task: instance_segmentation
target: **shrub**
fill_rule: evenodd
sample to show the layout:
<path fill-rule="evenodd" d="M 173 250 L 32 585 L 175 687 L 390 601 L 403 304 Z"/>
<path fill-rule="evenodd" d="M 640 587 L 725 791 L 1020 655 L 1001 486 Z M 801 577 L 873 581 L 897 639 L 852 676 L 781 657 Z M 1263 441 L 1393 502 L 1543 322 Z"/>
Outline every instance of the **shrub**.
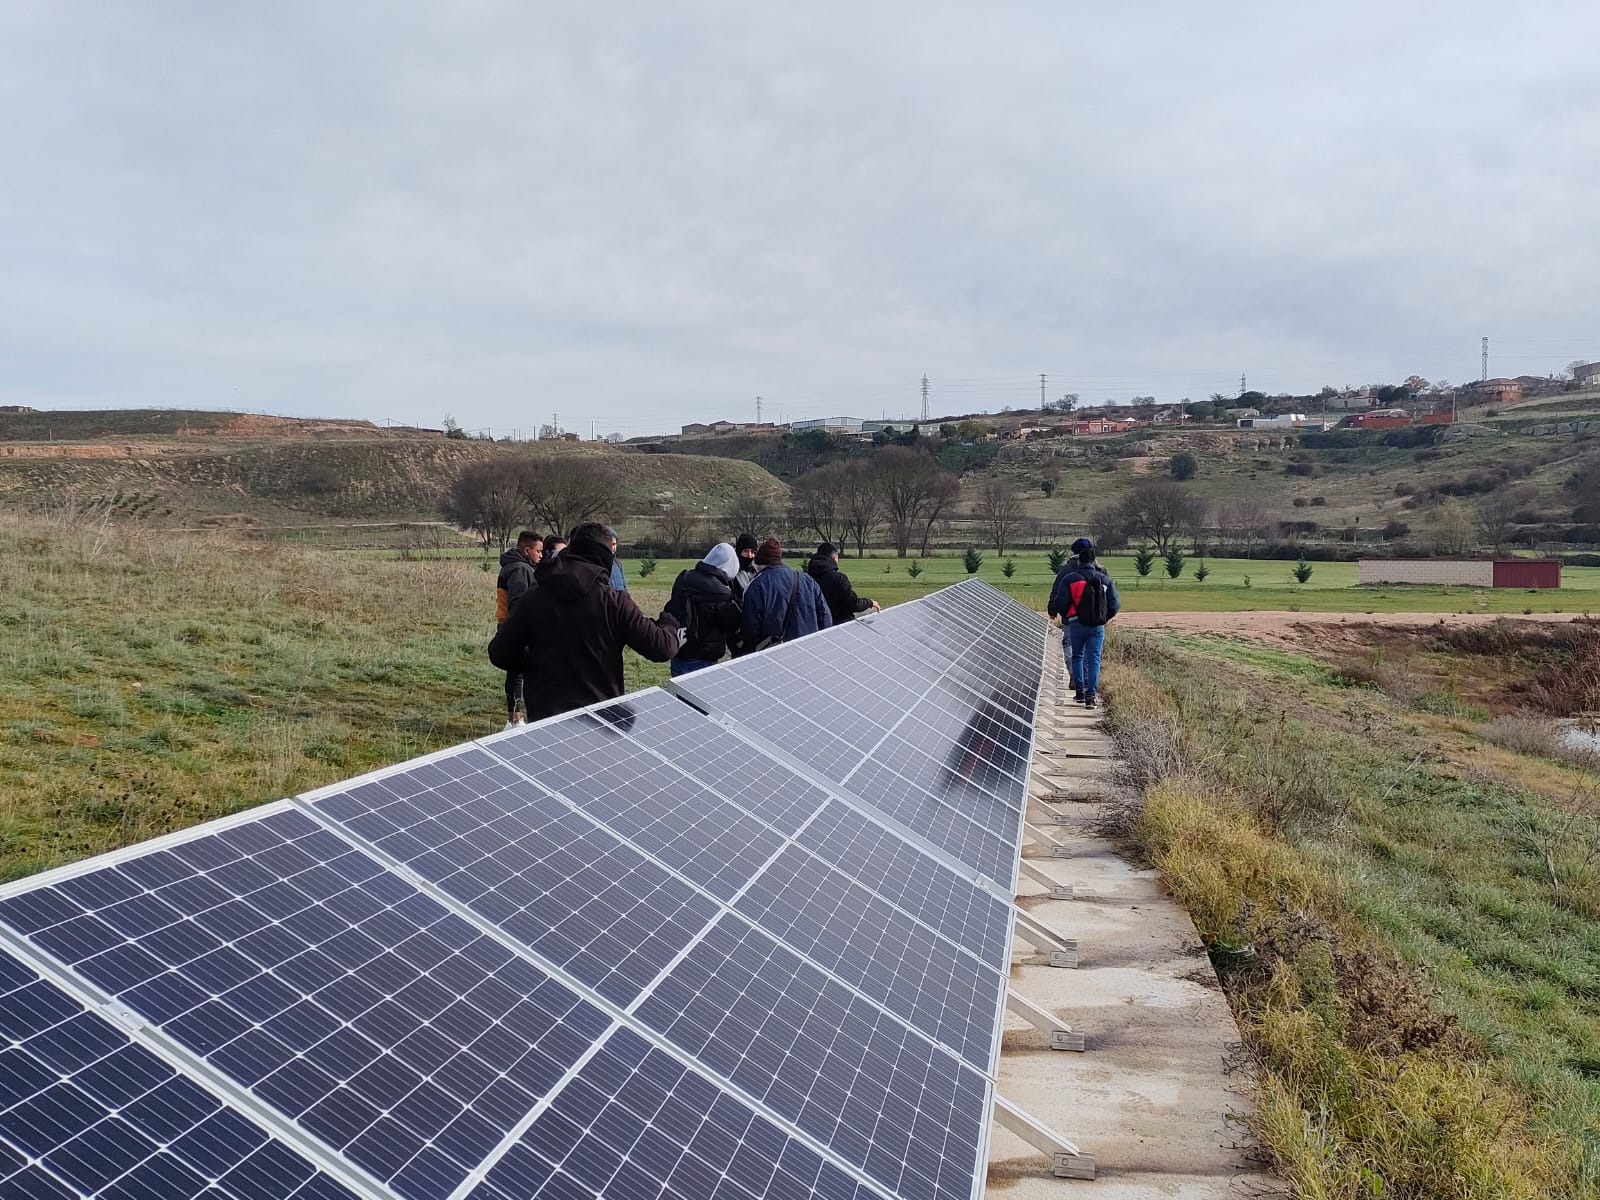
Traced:
<path fill-rule="evenodd" d="M 981 566 L 984 558 L 983 553 L 975 548 L 969 547 L 963 557 L 963 565 L 968 575 L 977 573 Z"/>
<path fill-rule="evenodd" d="M 1017 569 L 1014 557 L 1008 557 L 1003 564 L 1002 569 L 1003 576 L 1009 579 L 1015 575 Z"/>
<path fill-rule="evenodd" d="M 1211 572 L 1209 567 L 1203 560 L 1195 569 L 1194 574 L 1194 578 L 1199 582 L 1203 583 L 1208 577 Z"/>
<path fill-rule="evenodd" d="M 914 560 L 907 566 L 907 572 L 910 577 L 914 579 L 918 578 L 924 571 L 918 560 Z"/>
<path fill-rule="evenodd" d="M 1068 550 L 1059 546 L 1052 546 L 1047 553 L 1047 557 L 1052 574 L 1058 573 L 1071 554 Z"/>
<path fill-rule="evenodd" d="M 1415 491 L 1414 486 L 1404 482 L 1395 484 L 1393 491 L 1396 497 L 1404 497 L 1413 495 Z"/>
<path fill-rule="evenodd" d="M 1327 502 L 1325 496 L 1319 496 L 1310 497 L 1310 505 L 1314 507 L 1320 507 L 1325 506 Z"/>
<path fill-rule="evenodd" d="M 1313 576 L 1313 566 L 1302 556 L 1290 573 L 1297 583 L 1304 584 Z"/>
<path fill-rule="evenodd" d="M 1410 533 L 1410 526 L 1404 522 L 1392 518 L 1382 527 L 1382 535 L 1389 540 L 1393 540 L 1404 537 Z"/>
<path fill-rule="evenodd" d="M 1180 451 L 1172 456 L 1169 462 L 1169 473 L 1174 480 L 1185 481 L 1194 479 L 1198 473 L 1198 461 L 1194 454 L 1187 451 Z"/>
<path fill-rule="evenodd" d="M 1175 547 L 1167 551 L 1164 559 L 1166 571 L 1170 579 L 1177 579 L 1181 573 L 1185 562 L 1185 557 L 1181 550 Z"/>
<path fill-rule="evenodd" d="M 646 578 L 652 575 L 657 568 L 657 560 L 652 556 L 647 556 L 640 561 L 639 574 L 641 578 Z"/>
<path fill-rule="evenodd" d="M 1148 547 L 1141 547 L 1136 552 L 1134 560 L 1135 570 L 1140 577 L 1149 577 L 1155 558 L 1154 552 Z"/>
<path fill-rule="evenodd" d="M 1292 501 L 1292 506 L 1296 508 L 1306 507 L 1308 502 L 1305 497 L 1295 497 Z"/>

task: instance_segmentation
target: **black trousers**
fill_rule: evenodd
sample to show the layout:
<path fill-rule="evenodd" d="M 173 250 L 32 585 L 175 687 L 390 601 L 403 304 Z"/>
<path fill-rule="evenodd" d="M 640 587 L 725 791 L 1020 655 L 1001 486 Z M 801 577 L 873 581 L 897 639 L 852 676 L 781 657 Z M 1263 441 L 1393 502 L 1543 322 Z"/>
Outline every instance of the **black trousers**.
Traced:
<path fill-rule="evenodd" d="M 508 717 L 514 717 L 521 708 L 525 708 L 524 693 L 524 675 L 520 672 L 505 672 L 505 694 Z"/>

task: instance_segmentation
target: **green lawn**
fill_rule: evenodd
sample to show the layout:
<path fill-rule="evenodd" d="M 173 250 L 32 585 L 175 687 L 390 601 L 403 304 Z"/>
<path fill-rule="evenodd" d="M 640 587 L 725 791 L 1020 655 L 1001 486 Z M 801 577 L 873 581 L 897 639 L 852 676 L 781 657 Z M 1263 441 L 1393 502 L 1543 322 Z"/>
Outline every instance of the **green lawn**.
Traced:
<path fill-rule="evenodd" d="M 1132 554 L 1113 554 L 1103 560 L 1117 584 L 1123 607 L 1130 611 L 1278 611 L 1291 610 L 1341 612 L 1567 612 L 1600 611 L 1600 568 L 1565 568 L 1562 589 L 1540 592 L 1455 587 L 1358 587 L 1356 563 L 1312 563 L 1313 575 L 1304 586 L 1293 583 L 1292 561 L 1206 558 L 1211 574 L 1203 584 L 1192 578 L 1197 559 L 1186 560 L 1180 580 L 1168 580 L 1159 558 L 1146 578 L 1138 577 Z M 944 556 L 919 561 L 924 572 L 914 580 L 906 571 L 912 560 L 870 556 L 863 560 L 845 558 L 840 563 L 859 593 L 886 604 L 904 602 L 968 577 L 960 557 Z M 1039 551 L 1015 556 L 1016 572 L 1009 580 L 1003 573 L 1004 561 L 988 554 L 976 575 L 1034 608 L 1044 609 L 1052 580 L 1048 559 Z M 651 581 L 664 590 L 692 560 L 660 560 Z M 624 559 L 629 580 L 639 581 L 640 560 Z"/>

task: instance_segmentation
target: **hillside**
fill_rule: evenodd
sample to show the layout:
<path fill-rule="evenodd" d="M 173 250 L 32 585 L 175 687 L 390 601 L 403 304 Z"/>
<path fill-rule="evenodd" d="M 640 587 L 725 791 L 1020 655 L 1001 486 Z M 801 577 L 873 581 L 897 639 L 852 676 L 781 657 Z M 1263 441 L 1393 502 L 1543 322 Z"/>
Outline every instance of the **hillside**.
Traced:
<path fill-rule="evenodd" d="M 433 521 L 450 484 L 465 465 L 501 454 L 583 454 L 624 460 L 623 516 L 648 512 L 665 497 L 692 508 L 719 512 L 746 495 L 782 501 L 786 486 L 754 464 L 676 455 L 646 455 L 612 447 L 507 445 L 483 441 L 416 437 L 215 439 L 209 444 L 144 435 L 137 443 L 0 447 L 0 508 L 43 510 L 111 508 L 117 515 L 164 526 L 230 524 L 271 527 L 327 523 Z"/>

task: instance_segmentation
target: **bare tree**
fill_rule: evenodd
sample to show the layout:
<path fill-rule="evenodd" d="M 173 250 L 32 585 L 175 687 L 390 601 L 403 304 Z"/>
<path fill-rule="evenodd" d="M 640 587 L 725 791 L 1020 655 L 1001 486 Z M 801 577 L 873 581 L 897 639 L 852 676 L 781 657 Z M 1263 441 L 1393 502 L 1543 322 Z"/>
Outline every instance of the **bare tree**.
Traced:
<path fill-rule="evenodd" d="M 840 477 L 842 512 L 849 535 L 856 545 L 858 558 L 864 556 L 865 546 L 883 520 L 883 497 L 871 470 L 865 463 L 843 463 Z"/>
<path fill-rule="evenodd" d="M 798 532 L 815 534 L 820 540 L 842 545 L 847 539 L 848 529 L 842 492 L 844 464 L 836 463 L 809 472 L 799 477 L 792 486 L 789 513 L 790 524 Z"/>
<path fill-rule="evenodd" d="M 1432 541 L 1436 551 L 1443 554 L 1460 555 L 1467 553 L 1472 547 L 1475 530 L 1474 515 L 1462 501 L 1454 497 L 1448 497 L 1440 503 L 1435 511 Z"/>
<path fill-rule="evenodd" d="M 523 464 L 515 459 L 499 458 L 467 465 L 459 474 L 443 504 L 443 515 L 459 527 L 469 530 L 479 537 L 486 550 L 496 543 L 503 552 L 520 526 L 528 520 L 529 511 L 524 496 Z"/>
<path fill-rule="evenodd" d="M 1135 484 L 1127 493 L 1121 506 L 1123 526 L 1131 536 L 1143 538 L 1154 545 L 1158 553 L 1165 555 L 1177 538 L 1204 525 L 1208 510 L 1207 502 L 1189 489 L 1169 480 L 1147 479 Z"/>
<path fill-rule="evenodd" d="M 1244 498 L 1226 502 L 1218 507 L 1215 518 L 1216 525 L 1224 538 L 1233 544 L 1244 546 L 1245 557 L 1249 558 L 1257 541 L 1271 539 L 1276 523 L 1268 504 L 1257 498 Z"/>
<path fill-rule="evenodd" d="M 781 514 L 778 509 L 766 496 L 759 494 L 740 495 L 728 508 L 725 518 L 729 533 L 734 537 L 748 531 L 759 539 L 769 535 L 776 530 Z"/>
<path fill-rule="evenodd" d="M 529 460 L 525 468 L 523 494 L 529 509 L 536 518 L 557 533 L 565 534 L 581 522 L 611 513 L 617 506 L 621 483 L 610 464 L 596 456 L 577 453 L 552 453 Z"/>
<path fill-rule="evenodd" d="M 1009 481 L 992 477 L 984 480 L 980 486 L 974 512 L 995 544 L 997 554 L 1004 555 L 1024 515 L 1023 500 L 1017 488 Z"/>
<path fill-rule="evenodd" d="M 882 495 L 883 508 L 897 557 L 905 557 L 913 540 L 920 534 L 927 541 L 928 510 L 938 497 L 947 497 L 947 483 L 954 478 L 939 468 L 931 456 L 924 450 L 890 446 L 877 453 L 872 460 L 872 471 Z"/>
<path fill-rule="evenodd" d="M 658 535 L 669 553 L 676 554 L 685 552 L 701 521 L 703 515 L 675 502 L 656 516 L 654 524 Z"/>
<path fill-rule="evenodd" d="M 1515 489 L 1501 488 L 1482 497 L 1477 504 L 1475 513 L 1477 529 L 1483 545 L 1496 550 L 1510 542 L 1515 514 L 1532 499 L 1531 489 Z"/>
<path fill-rule="evenodd" d="M 923 558 L 928 556 L 933 533 L 947 512 L 953 508 L 960 494 L 960 481 L 953 473 L 941 471 L 935 478 L 928 502 L 923 514 L 920 553 Z"/>

